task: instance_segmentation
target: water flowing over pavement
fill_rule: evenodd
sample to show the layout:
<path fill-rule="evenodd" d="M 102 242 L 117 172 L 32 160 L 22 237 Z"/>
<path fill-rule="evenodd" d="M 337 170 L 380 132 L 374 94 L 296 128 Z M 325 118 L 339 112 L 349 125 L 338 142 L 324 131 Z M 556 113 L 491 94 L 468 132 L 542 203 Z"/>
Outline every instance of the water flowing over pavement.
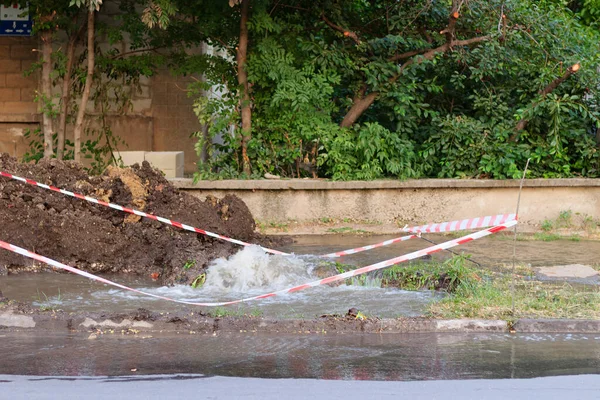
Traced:
<path fill-rule="evenodd" d="M 347 235 L 299 237 L 296 242 L 281 249 L 299 254 L 295 257 L 269 256 L 254 246 L 242 249 L 228 259 L 218 259 L 213 262 L 207 274 L 206 282 L 202 288 L 194 289 L 188 285 L 162 286 L 147 277 L 120 275 L 107 277 L 151 293 L 191 301 L 213 301 L 228 300 L 255 295 L 299 284 L 316 279 L 316 271 L 324 260 L 308 256 L 381 241 L 387 237 L 378 237 Z M 324 314 L 345 314 L 352 306 L 368 315 L 391 318 L 421 315 L 429 303 L 443 294 L 428 291 L 412 292 L 392 288 L 382 289 L 378 287 L 378 273 L 372 273 L 367 276 L 372 285 L 358 286 L 318 287 L 292 294 L 227 308 L 233 313 L 258 315 L 277 318 L 311 318 Z M 32 302 L 35 307 L 56 308 L 67 311 L 116 312 L 131 312 L 141 307 L 158 312 L 176 311 L 186 307 L 111 288 L 70 274 L 50 274 L 11 275 L 0 278 L 0 288 L 6 297 L 23 302 Z M 600 241 L 574 241 L 563 240 L 554 242 L 532 241 L 517 241 L 517 263 L 546 266 L 578 263 L 592 265 L 598 264 L 596 254 L 600 253 Z M 471 254 L 473 259 L 488 268 L 511 263 L 513 242 L 509 234 L 473 242 L 455 250 L 464 254 Z M 399 244 L 342 258 L 341 262 L 362 266 L 423 248 L 430 244 L 418 239 L 414 239 Z M 433 256 L 437 260 L 448 258 L 452 254 L 441 251 Z M 448 239 L 438 235 L 427 235 L 438 243 Z"/>
<path fill-rule="evenodd" d="M 560 375 L 587 374 L 600 374 L 600 335 L 568 334 L 455 334 L 451 333 L 423 334 L 280 334 L 220 333 L 213 335 L 171 335 L 125 334 L 118 332 L 93 335 L 60 334 L 48 335 L 0 332 L 0 374 L 59 376 L 104 376 L 168 374 L 196 374 L 254 378 L 400 381 L 417 380 L 488 379 L 527 378 Z"/>
<path fill-rule="evenodd" d="M 201 301 L 228 300 L 255 295 L 315 280 L 316 272 L 323 260 L 313 257 L 292 257 L 268 255 L 257 247 L 248 247 L 240 250 L 228 259 L 217 259 L 212 263 L 206 276 L 206 281 L 202 288 L 195 289 L 188 285 L 177 285 L 172 287 L 160 286 L 148 278 L 120 276 L 113 279 L 157 295 L 163 295 L 187 301 Z M 425 291 L 420 292 L 380 288 L 375 282 L 367 287 L 342 285 L 335 287 L 324 286 L 280 297 L 228 307 L 230 311 L 240 314 L 252 314 L 278 318 L 311 318 L 324 314 L 344 314 L 352 307 L 360 307 L 362 312 L 383 317 L 414 316 L 421 315 L 426 305 L 442 294 Z M 5 296 L 16 301 L 33 302 L 34 306 L 62 309 L 69 312 L 78 311 L 95 311 L 128 312 L 144 307 L 150 310 L 165 312 L 181 310 L 182 306 L 119 290 L 69 274 L 29 274 L 25 275 L 10 275 L 2 279 L 2 289 Z M 191 310 L 198 310 L 198 307 L 187 307 Z"/>
<path fill-rule="evenodd" d="M 528 400 L 532 398 L 555 399 L 597 399 L 600 392 L 600 375 L 590 375 L 600 373 L 600 337 L 580 335 L 436 334 L 299 336 L 281 335 L 245 335 L 154 337 L 104 336 L 95 340 L 69 335 L 49 337 L 10 334 L 0 336 L 0 354 L 4 355 L 0 368 L 0 398 L 13 400 L 126 398 L 130 400 L 195 398 L 200 399 L 325 399 L 459 399 Z"/>
<path fill-rule="evenodd" d="M 339 334 L 325 333 L 269 334 L 216 332 L 212 335 L 182 334 L 174 336 L 114 331 L 109 330 L 102 334 L 47 334 L 0 331 L 0 397 L 13 399 L 94 398 L 160 399 L 190 397 L 204 399 L 237 398 L 256 399 L 305 398 L 340 399 L 389 398 L 432 399 L 441 398 L 529 399 L 533 396 L 546 399 L 598 399 L 600 375 L 600 334 L 419 333 L 405 334 Z M 133 285 L 188 298 L 223 296 L 232 285 L 236 291 L 252 291 L 303 280 L 312 275 L 317 264 L 312 257 L 279 258 L 267 256 L 248 247 L 228 260 L 219 260 L 214 265 L 216 272 L 203 289 L 195 290 L 185 286 L 159 287 L 147 278 L 118 277 Z M 333 311 L 346 312 L 349 304 L 393 316 L 416 314 L 433 298 L 431 293 L 342 286 L 318 288 L 237 311 L 250 312 L 256 309 L 262 313 L 295 318 Z M 164 302 L 142 299 L 68 274 L 36 274 L 2 276 L 3 289 L 9 297 L 22 296 L 36 305 L 78 310 L 86 309 L 103 310 L 136 309 L 142 306 L 158 311 L 168 309 Z M 597 253 L 598 242 L 519 242 L 520 259 L 535 266 L 577 262 L 594 264 L 590 258 Z M 467 246 L 463 250 L 488 267 L 510 261 L 512 242 L 501 237 Z M 319 253 L 371 239 L 335 237 L 315 243 L 318 238 L 301 238 L 292 248 L 298 253 Z M 363 254 L 343 261 L 360 265 L 401 251 L 391 248 L 368 255 Z M 412 240 L 401 252 L 417 248 L 423 244 Z M 419 298 L 411 312 L 409 296 L 431 296 Z M 437 253 L 435 257 L 446 258 L 449 254 Z"/>

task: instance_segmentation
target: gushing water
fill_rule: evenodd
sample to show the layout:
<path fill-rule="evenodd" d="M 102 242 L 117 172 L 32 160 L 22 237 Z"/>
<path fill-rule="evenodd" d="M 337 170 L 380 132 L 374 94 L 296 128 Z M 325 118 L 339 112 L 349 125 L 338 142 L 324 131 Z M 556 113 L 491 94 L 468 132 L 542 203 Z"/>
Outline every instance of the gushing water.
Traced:
<path fill-rule="evenodd" d="M 240 293 L 252 292 L 257 289 L 266 290 L 276 290 L 303 283 L 316 278 L 311 274 L 315 265 L 306 260 L 297 257 L 269 255 L 257 246 L 250 246 L 243 249 L 228 259 L 222 258 L 216 260 L 209 266 L 206 281 L 202 289 L 211 292 L 221 292 L 228 291 Z"/>
<path fill-rule="evenodd" d="M 214 302 L 240 299 L 284 289 L 316 280 L 337 273 L 331 262 L 310 255 L 292 256 L 267 255 L 257 246 L 245 248 L 228 258 L 215 260 L 208 268 L 206 281 L 202 287 L 194 288 L 188 285 L 177 285 L 170 287 L 160 287 L 148 280 L 138 277 L 119 277 L 119 282 L 155 294 L 193 302 Z M 233 306 L 231 310 L 243 313 L 258 312 L 265 316 L 281 318 L 310 318 L 324 314 L 345 314 L 351 306 L 360 309 L 364 314 L 385 317 L 410 316 L 421 315 L 426 304 L 435 299 L 435 292 L 408 292 L 392 288 L 380 289 L 376 275 L 357 278 L 353 285 L 320 286 L 289 294 Z M 35 304 L 60 308 L 66 311 L 124 311 L 132 311 L 141 307 L 156 311 L 176 311 L 182 309 L 181 305 L 146 297 L 66 274 L 42 274 L 38 275 L 16 275 L 3 277 L 3 293 L 14 300 L 29 301 L 39 291 L 42 297 Z M 320 254 L 338 249 L 342 245 L 350 247 L 347 238 L 341 243 L 337 243 L 335 248 L 323 248 L 321 244 L 310 250 L 291 248 L 286 250 L 292 252 L 299 250 L 303 253 Z M 365 265 L 381 260 L 382 254 L 375 253 L 356 260 L 345 259 L 349 264 Z"/>

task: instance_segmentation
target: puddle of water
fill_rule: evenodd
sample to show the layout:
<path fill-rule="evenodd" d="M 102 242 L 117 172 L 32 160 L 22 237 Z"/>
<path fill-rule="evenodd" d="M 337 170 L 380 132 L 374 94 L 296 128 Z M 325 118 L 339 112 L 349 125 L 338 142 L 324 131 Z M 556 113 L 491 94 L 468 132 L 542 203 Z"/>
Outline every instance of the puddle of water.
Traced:
<path fill-rule="evenodd" d="M 517 263 L 535 266 L 546 266 L 576 264 L 597 265 L 599 261 L 597 256 L 600 252 L 600 241 L 580 241 L 558 240 L 549 242 L 539 241 L 517 241 L 516 246 L 516 255 Z M 301 236 L 295 238 L 296 242 L 281 249 L 299 254 L 321 254 L 378 242 L 400 236 L 400 232 L 395 236 L 360 236 L 350 235 L 346 236 L 334 235 L 312 236 Z M 506 233 L 499 233 L 452 248 L 458 253 L 471 254 L 471 258 L 489 267 L 499 264 L 512 263 L 513 245 L 512 234 Z M 342 258 L 341 261 L 359 265 L 365 265 L 394 257 L 431 246 L 432 244 L 420 239 L 412 239 L 404 242 Z M 450 237 L 437 234 L 430 234 L 425 237 L 437 243 L 448 241 Z M 433 256 L 445 259 L 452 255 L 447 252 L 440 252 Z"/>
<path fill-rule="evenodd" d="M 348 380 L 392 380 L 525 378 L 600 372 L 600 337 L 587 335 L 431 334 L 281 335 L 223 334 L 212 336 L 133 337 L 117 335 L 104 335 L 96 340 L 88 340 L 79 336 L 42 336 L 8 333 L 0 342 L 0 354 L 4 354 L 0 367 L 0 374 L 17 374 L 55 376 L 131 375 L 136 374 L 169 374 L 186 373 L 245 377 L 341 379 Z"/>
<path fill-rule="evenodd" d="M 198 290 L 187 286 L 159 287 L 151 280 L 138 277 L 114 276 L 108 278 L 142 290 L 183 300 L 203 302 L 232 300 L 278 290 L 319 279 L 313 272 L 320 259 L 300 255 L 325 253 L 381 241 L 391 237 L 379 236 L 366 237 L 354 236 L 327 235 L 298 237 L 296 242 L 282 249 L 299 255 L 295 257 L 269 256 L 255 247 L 244 248 L 228 260 L 219 260 L 210 268 L 205 286 Z M 337 287 L 322 286 L 287 295 L 229 307 L 232 312 L 261 315 L 282 318 L 310 318 L 324 314 L 345 314 L 349 308 L 356 307 L 366 314 L 383 317 L 420 316 L 428 303 L 435 300 L 440 294 L 429 292 L 412 292 L 393 289 L 341 285 Z M 13 275 L 0 278 L 0 289 L 7 297 L 39 306 L 58 308 L 68 311 L 83 310 L 87 311 L 118 312 L 132 311 L 142 307 L 157 311 L 181 310 L 184 306 L 123 291 L 73 275 L 45 273 Z M 517 258 L 519 263 L 528 263 L 534 266 L 580 263 L 585 265 L 598 263 L 594 255 L 600 253 L 600 241 L 566 241 L 544 242 L 517 242 Z M 460 252 L 471 254 L 473 259 L 488 267 L 511 262 L 513 242 L 505 237 L 490 237 L 455 249 Z M 427 247 L 431 244 L 414 238 L 409 241 L 338 259 L 342 262 L 362 266 Z M 439 260 L 452 256 L 447 251 L 433 255 Z M 438 235 L 429 235 L 429 239 L 440 242 L 448 239 Z"/>
<path fill-rule="evenodd" d="M 206 282 L 202 288 L 195 289 L 189 286 L 160 287 L 150 280 L 128 277 L 111 277 L 116 281 L 155 294 L 192 302 L 207 302 L 232 300 L 266 293 L 319 279 L 313 272 L 321 260 L 314 257 L 289 257 L 268 255 L 257 247 L 247 247 L 226 260 L 218 260 L 210 267 Z M 282 318 L 311 318 L 324 314 L 344 314 L 354 306 L 367 315 L 386 317 L 413 316 L 421 315 L 426 305 L 441 295 L 431 292 L 414 292 L 374 287 L 340 285 L 336 287 L 323 286 L 292 294 L 228 307 L 230 312 Z M 0 281 L 5 296 L 18 301 L 33 302 L 34 306 L 61 309 L 65 311 L 120 312 L 132 311 L 142 307 L 155 311 L 171 311 L 180 310 L 185 306 L 147 297 L 81 278 L 75 275 L 43 273 L 35 274 L 8 275 Z"/>

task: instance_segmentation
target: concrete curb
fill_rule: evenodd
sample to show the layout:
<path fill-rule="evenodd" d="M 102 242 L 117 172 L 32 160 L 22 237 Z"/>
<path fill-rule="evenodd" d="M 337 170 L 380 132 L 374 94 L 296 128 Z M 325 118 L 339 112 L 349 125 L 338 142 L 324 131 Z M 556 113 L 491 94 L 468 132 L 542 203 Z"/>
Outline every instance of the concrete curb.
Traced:
<path fill-rule="evenodd" d="M 600 333 L 600 321 L 596 320 L 581 320 L 559 319 L 521 319 L 516 322 L 513 327 L 517 332 L 532 333 L 538 333 L 542 332 L 547 333 Z"/>
<path fill-rule="evenodd" d="M 520 319 L 511 325 L 502 320 L 462 319 L 439 320 L 421 317 L 390 319 L 367 318 L 359 319 L 345 316 L 329 315 L 313 319 L 278 319 L 243 316 L 211 317 L 196 312 L 156 313 L 143 309 L 126 314 L 67 313 L 60 311 L 41 311 L 22 304 L 12 302 L 0 307 L 0 331 L 7 331 L 56 333 L 109 331 L 115 333 L 120 333 L 215 334 L 221 332 L 309 334 L 342 333 L 463 333 L 486 332 L 505 333 L 513 330 L 518 333 L 600 333 L 600 320 L 542 319 Z"/>
<path fill-rule="evenodd" d="M 436 320 L 423 318 L 378 319 L 374 318 L 361 319 L 339 316 L 328 316 L 311 320 L 289 319 L 280 320 L 267 318 L 241 317 L 232 317 L 212 318 L 195 313 L 181 314 L 146 314 L 142 317 L 135 314 L 124 316 L 114 316 L 87 314 L 68 314 L 60 312 L 39 312 L 35 311 L 31 314 L 22 314 L 11 311 L 0 312 L 0 330 L 36 332 L 80 332 L 101 331 L 159 333 L 185 333 L 212 334 L 220 332 L 281 333 L 295 334 L 324 333 L 393 333 L 472 332 L 508 332 L 508 327 L 505 321 L 494 321 L 467 319 L 455 320 Z"/>
<path fill-rule="evenodd" d="M 82 314 L 69 314 L 62 312 L 41 312 L 36 310 L 23 312 L 8 308 L 0 312 L 0 330 L 28 332 L 88 332 L 105 331 L 126 333 L 215 334 L 221 332 L 310 334 L 343 333 L 439 333 L 510 332 L 507 321 L 468 319 L 439 320 L 424 318 L 383 319 L 369 318 L 363 320 L 340 316 L 326 316 L 311 320 L 289 319 L 279 320 L 267 318 L 243 317 L 231 317 L 215 318 L 196 313 L 156 314 L 143 310 L 125 315 Z M 600 321 L 590 320 L 541 320 L 522 319 L 513 324 L 513 328 L 516 332 L 533 333 L 600 333 Z"/>

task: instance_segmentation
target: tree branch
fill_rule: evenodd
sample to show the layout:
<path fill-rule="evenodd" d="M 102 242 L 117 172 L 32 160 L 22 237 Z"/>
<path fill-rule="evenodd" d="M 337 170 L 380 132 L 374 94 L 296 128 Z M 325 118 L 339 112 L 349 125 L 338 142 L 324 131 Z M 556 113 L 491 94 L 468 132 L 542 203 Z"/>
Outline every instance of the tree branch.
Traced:
<path fill-rule="evenodd" d="M 489 35 L 468 39 L 453 41 L 452 44 L 446 43 L 438 47 L 429 50 L 422 54 L 423 59 L 430 60 L 434 58 L 436 54 L 447 51 L 456 46 L 468 46 L 482 42 L 488 41 L 493 37 Z M 400 77 L 402 72 L 409 66 L 417 62 L 421 62 L 419 58 L 413 57 L 403 64 L 400 69 L 400 72 L 390 79 L 390 82 L 394 82 Z"/>
<path fill-rule="evenodd" d="M 546 86 L 546 87 L 539 91 L 539 93 L 543 98 L 549 94 L 553 91 L 563 82 L 580 69 L 580 64 L 576 63 L 567 69 L 567 71 L 561 76 L 555 79 Z M 515 127 L 515 132 L 509 139 L 511 142 L 516 140 L 518 136 L 519 132 L 525 129 L 529 121 L 525 119 L 520 119 Z M 534 106 L 540 103 L 538 100 L 531 105 Z"/>
<path fill-rule="evenodd" d="M 353 101 L 353 105 L 345 116 L 340 124 L 341 127 L 349 127 L 353 125 L 363 112 L 369 108 L 377 98 L 380 92 L 372 92 L 362 98 L 365 92 L 363 87 L 360 91 Z M 407 67 L 424 59 L 429 60 L 433 59 L 436 54 L 450 50 L 451 46 L 448 42 L 440 46 L 422 53 L 416 54 L 402 65 L 398 73 L 389 79 L 389 83 L 394 83 L 402 74 Z M 493 37 L 488 35 L 463 40 L 453 41 L 452 46 L 467 46 L 487 41 L 488 41 Z M 418 54 L 422 54 L 422 58 L 416 58 Z"/>
<path fill-rule="evenodd" d="M 333 29 L 342 33 L 346 37 L 348 37 L 352 39 L 357 45 L 361 43 L 361 42 L 356 33 L 345 29 L 340 26 L 335 24 L 328 19 L 323 13 L 321 17 L 321 18 L 327 25 Z"/>
<path fill-rule="evenodd" d="M 165 46 L 161 46 L 159 47 L 147 48 L 134 50 L 114 55 L 110 59 L 114 60 L 115 59 L 119 59 L 129 55 L 146 52 L 149 52 L 158 50 L 164 47 Z"/>
<path fill-rule="evenodd" d="M 439 33 L 446 35 L 446 43 L 449 45 L 450 49 L 453 45 L 455 34 L 456 27 L 456 23 L 460 15 L 460 8 L 462 7 L 464 0 L 453 0 L 452 4 L 453 3 L 449 18 L 448 24 L 446 28 Z"/>
<path fill-rule="evenodd" d="M 405 52 L 406 53 L 397 54 L 388 59 L 390 61 L 397 61 L 405 59 L 407 59 L 416 55 L 422 54 L 428 51 L 430 49 L 419 49 L 421 50 L 416 50 Z"/>

